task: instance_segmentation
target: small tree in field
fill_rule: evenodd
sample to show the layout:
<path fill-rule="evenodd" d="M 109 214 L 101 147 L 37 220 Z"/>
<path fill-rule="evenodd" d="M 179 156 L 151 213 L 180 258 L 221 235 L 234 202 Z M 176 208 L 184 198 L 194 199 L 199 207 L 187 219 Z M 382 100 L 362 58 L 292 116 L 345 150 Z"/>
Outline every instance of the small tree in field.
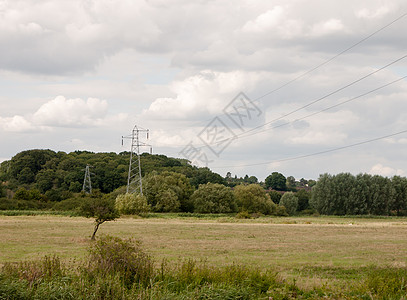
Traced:
<path fill-rule="evenodd" d="M 81 206 L 80 207 L 80 214 L 88 218 L 95 218 L 95 224 L 94 231 L 90 240 L 94 240 L 97 231 L 100 225 L 105 222 L 114 220 L 120 216 L 115 208 L 115 201 L 107 197 L 102 197 L 98 198 L 94 197 L 90 197 L 88 198 L 84 198 Z"/>

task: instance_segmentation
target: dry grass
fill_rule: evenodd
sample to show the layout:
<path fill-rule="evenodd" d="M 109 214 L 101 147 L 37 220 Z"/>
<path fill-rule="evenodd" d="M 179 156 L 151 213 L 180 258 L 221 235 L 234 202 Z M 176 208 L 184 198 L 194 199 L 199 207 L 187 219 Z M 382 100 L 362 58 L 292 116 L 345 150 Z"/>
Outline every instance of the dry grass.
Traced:
<path fill-rule="evenodd" d="M 159 261 L 164 258 L 173 261 L 183 258 L 191 258 L 205 261 L 209 264 L 223 265 L 233 263 L 248 264 L 264 268 L 275 268 L 287 276 L 304 273 L 307 268 L 345 268 L 353 269 L 368 266 L 392 266 L 401 267 L 407 264 L 407 219 L 386 219 L 316 218 L 303 218 L 264 218 L 255 220 L 239 221 L 232 219 L 204 220 L 194 219 L 145 219 L 123 218 L 113 222 L 108 222 L 102 225 L 98 234 L 108 234 L 125 238 L 131 237 L 142 241 L 143 247 Z M 0 216 L 0 263 L 42 257 L 46 254 L 56 254 L 64 260 L 83 257 L 85 253 L 93 227 L 91 219 L 54 216 Z M 322 283 L 311 272 L 306 278 Z"/>

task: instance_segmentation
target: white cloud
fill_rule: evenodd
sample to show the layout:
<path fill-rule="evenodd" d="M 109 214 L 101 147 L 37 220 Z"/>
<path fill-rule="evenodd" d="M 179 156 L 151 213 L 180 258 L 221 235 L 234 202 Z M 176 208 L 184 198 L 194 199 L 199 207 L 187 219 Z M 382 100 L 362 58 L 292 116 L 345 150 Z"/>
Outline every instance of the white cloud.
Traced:
<path fill-rule="evenodd" d="M 401 169 L 397 169 L 382 165 L 383 164 L 378 163 L 371 168 L 369 172 L 371 174 L 385 176 L 389 177 L 391 176 L 398 175 L 402 176 L 405 175 L 405 171 Z"/>
<path fill-rule="evenodd" d="M 284 14 L 284 8 L 280 6 L 277 6 L 272 9 L 260 15 L 254 20 L 252 21 L 248 21 L 243 27 L 243 31 L 246 32 L 257 32 L 255 33 L 269 31 L 275 27 L 283 20 Z"/>
<path fill-rule="evenodd" d="M 341 20 L 337 19 L 330 19 L 314 25 L 313 26 L 309 35 L 319 37 L 321 36 L 328 35 L 339 32 L 343 31 L 345 28 Z"/>
<path fill-rule="evenodd" d="M 391 10 L 391 9 L 388 4 L 383 6 L 379 6 L 381 7 L 375 9 L 367 8 L 363 8 L 359 10 L 356 12 L 356 16 L 359 18 L 366 19 L 370 19 L 381 18 L 388 14 Z"/>
<path fill-rule="evenodd" d="M 67 99 L 63 96 L 57 96 L 56 98 L 49 101 L 40 106 L 38 110 L 32 114 L 28 114 L 24 116 L 16 115 L 12 117 L 0 117 L 0 128 L 6 132 L 19 132 L 48 131 L 56 127 L 76 128 L 83 127 L 91 127 L 95 126 L 102 127 L 111 124 L 117 124 L 125 122 L 128 118 L 128 113 L 107 114 L 108 105 L 106 100 L 102 100 L 95 98 L 89 98 L 85 100 L 79 98 L 73 99 Z"/>
<path fill-rule="evenodd" d="M 34 113 L 33 118 L 35 123 L 47 126 L 62 126 L 72 127 L 88 125 L 89 126 L 100 124 L 103 118 L 105 117 L 107 109 L 107 103 L 105 100 L 101 100 L 94 98 L 90 98 L 86 101 L 81 99 L 66 99 L 62 96 L 59 96 L 54 99 L 44 104 Z"/>
<path fill-rule="evenodd" d="M 4 118 L 0 117 L 0 129 L 1 129 L 7 132 L 23 132 L 32 131 L 36 129 L 36 128 L 32 123 L 28 121 L 22 116 L 16 115 L 16 116 Z"/>
<path fill-rule="evenodd" d="M 216 72 L 204 70 L 198 74 L 187 78 L 181 81 L 173 82 L 171 90 L 176 96 L 173 98 L 159 98 L 154 101 L 147 110 L 142 111 L 145 117 L 149 117 L 163 119 L 187 119 L 196 121 L 198 117 L 204 119 L 214 115 L 221 114 L 224 107 L 242 90 L 251 89 L 252 85 L 259 80 L 259 75 L 256 75 L 239 71 L 235 72 Z"/>
<path fill-rule="evenodd" d="M 407 17 L 403 18 L 337 58 L 282 88 L 278 88 L 316 66 L 400 16 L 406 9 L 406 1 L 362 0 L 343 5 L 343 1 L 304 0 L 238 1 L 91 0 L 0 1 L 0 43 L 8 46 L 0 49 L 0 133 L 7 144 L 2 146 L 0 157 L 6 157 L 24 148 L 39 147 L 69 150 L 89 147 L 103 151 L 120 146 L 120 136 L 130 131 L 134 123 L 150 129 L 157 145 L 171 145 L 170 149 L 176 154 L 207 125 L 241 90 L 252 99 L 266 95 L 258 101 L 262 110 L 269 120 L 280 117 L 353 81 L 403 55 L 407 46 L 405 36 Z M 249 134 L 231 144 L 221 158 L 241 164 L 277 160 L 355 143 L 406 129 L 406 84 L 400 83 L 297 123 L 257 134 Z M 319 172 L 342 171 L 361 172 L 380 162 L 407 170 L 403 148 L 379 140 L 375 146 L 357 147 L 339 152 L 341 159 L 330 159 L 335 155 L 315 156 L 303 161 L 283 162 L 272 167 L 300 177 L 317 176 Z M 291 121 L 378 87 L 404 74 L 405 62 L 400 61 L 392 67 L 285 118 Z M 260 166 L 244 172 L 261 177 L 273 170 Z M 407 142 L 400 136 L 393 139 L 400 145 Z M 23 140 L 18 137 L 23 132 L 29 132 Z"/>

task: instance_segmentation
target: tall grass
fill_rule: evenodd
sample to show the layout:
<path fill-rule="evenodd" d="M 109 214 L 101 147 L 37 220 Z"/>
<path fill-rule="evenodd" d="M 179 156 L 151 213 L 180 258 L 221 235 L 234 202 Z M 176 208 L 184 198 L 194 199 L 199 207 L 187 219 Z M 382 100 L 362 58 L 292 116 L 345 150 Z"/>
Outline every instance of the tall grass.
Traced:
<path fill-rule="evenodd" d="M 254 267 L 235 264 L 219 267 L 210 266 L 203 261 L 188 259 L 182 260 L 170 265 L 164 260 L 160 263 L 155 263 L 152 257 L 145 253 L 138 241 L 121 239 L 104 235 L 90 246 L 87 258 L 78 265 L 71 263 L 63 264 L 57 256 L 47 256 L 38 260 L 15 263 L 6 263 L 2 268 L 0 274 L 0 299 L 170 299 L 363 299 L 406 299 L 407 283 L 407 269 L 403 268 L 380 269 L 372 267 L 365 270 L 365 276 L 358 277 L 357 285 L 351 286 L 343 290 L 333 290 L 325 286 L 317 288 L 312 287 L 305 289 L 298 286 L 295 280 L 285 281 L 274 270 L 262 271 Z"/>

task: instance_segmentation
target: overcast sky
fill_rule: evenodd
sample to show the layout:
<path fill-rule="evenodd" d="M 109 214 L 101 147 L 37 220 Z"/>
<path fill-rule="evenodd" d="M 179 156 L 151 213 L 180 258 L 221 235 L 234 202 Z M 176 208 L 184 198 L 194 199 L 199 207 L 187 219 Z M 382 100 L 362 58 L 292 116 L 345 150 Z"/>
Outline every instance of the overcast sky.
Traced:
<path fill-rule="evenodd" d="M 0 0 L 0 161 L 9 159 L 20 151 L 31 149 L 51 149 L 57 151 L 87 150 L 97 152 L 118 152 L 130 150 L 130 140 L 121 141 L 121 136 L 130 134 L 134 125 L 150 129 L 150 139 L 146 142 L 153 145 L 153 153 L 190 159 L 200 166 L 206 165 L 223 176 L 229 171 L 236 176 L 253 175 L 262 180 L 274 170 L 296 178 L 318 178 L 319 174 L 344 172 L 380 174 L 386 176 L 407 175 L 407 133 L 399 133 L 407 130 L 407 72 L 407 15 L 406 0 L 272 0 L 268 1 L 110 0 Z"/>

